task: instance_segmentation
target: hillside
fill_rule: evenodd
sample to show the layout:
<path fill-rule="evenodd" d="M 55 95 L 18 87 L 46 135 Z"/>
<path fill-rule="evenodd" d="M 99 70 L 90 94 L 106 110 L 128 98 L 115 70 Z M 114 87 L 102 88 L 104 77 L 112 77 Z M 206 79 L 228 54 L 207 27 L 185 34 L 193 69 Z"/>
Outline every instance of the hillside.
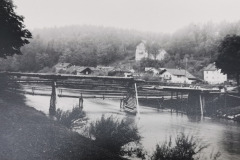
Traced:
<path fill-rule="evenodd" d="M 5 60 L 0 59 L 0 70 L 36 72 L 43 69 L 47 71 L 53 66 L 59 62 L 68 62 L 77 65 L 85 66 L 108 65 L 124 64 L 129 60 L 134 59 L 136 46 L 143 40 L 144 40 L 150 43 L 157 43 L 159 46 L 167 51 L 169 55 L 164 61 L 160 62 L 161 66 L 172 68 L 185 68 L 186 64 L 185 59 L 188 57 L 187 70 L 199 77 L 201 77 L 201 72 L 203 68 L 217 57 L 217 47 L 220 41 L 228 34 L 240 34 L 240 21 L 232 23 L 228 23 L 224 22 L 216 24 L 210 22 L 205 24 L 191 24 L 171 34 L 161 34 L 141 32 L 133 30 L 126 30 L 113 28 L 92 26 L 70 26 L 55 28 L 36 29 L 32 31 L 33 37 L 30 44 L 23 47 L 22 50 L 23 55 L 11 57 Z"/>

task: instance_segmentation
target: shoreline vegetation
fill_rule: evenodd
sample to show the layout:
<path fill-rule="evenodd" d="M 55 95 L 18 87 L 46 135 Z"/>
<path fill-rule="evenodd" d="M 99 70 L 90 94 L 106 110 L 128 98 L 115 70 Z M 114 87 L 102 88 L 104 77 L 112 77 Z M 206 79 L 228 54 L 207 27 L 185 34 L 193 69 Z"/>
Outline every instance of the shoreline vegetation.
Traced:
<path fill-rule="evenodd" d="M 9 159 L 13 160 L 26 159 L 44 160 L 49 159 L 53 160 L 70 159 L 110 159 L 108 160 L 117 159 L 125 159 L 115 154 L 114 154 L 107 150 L 97 146 L 94 141 L 93 141 L 80 135 L 79 134 L 68 129 L 57 122 L 49 118 L 43 113 L 31 107 L 25 105 L 23 101 L 24 97 L 19 95 L 6 93 L 0 96 L 0 155 L 0 159 Z"/>
<path fill-rule="evenodd" d="M 238 122 L 240 122 L 240 106 L 236 106 L 238 107 L 229 108 L 221 109 L 217 111 L 217 117 L 226 119 L 231 120 Z"/>

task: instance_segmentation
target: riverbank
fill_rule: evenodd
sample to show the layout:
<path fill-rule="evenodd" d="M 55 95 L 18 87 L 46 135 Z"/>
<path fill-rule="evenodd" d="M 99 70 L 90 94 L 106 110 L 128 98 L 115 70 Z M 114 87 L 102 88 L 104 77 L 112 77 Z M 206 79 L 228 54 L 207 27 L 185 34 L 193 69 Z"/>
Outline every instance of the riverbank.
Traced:
<path fill-rule="evenodd" d="M 221 107 L 224 102 L 224 97 L 221 97 L 221 100 L 220 98 L 216 101 L 208 104 L 208 105 L 205 111 L 205 115 L 209 117 L 216 117 L 231 120 L 238 122 L 240 122 L 240 106 L 240 102 L 233 99 L 228 99 L 228 101 L 227 105 L 229 105 L 229 107 L 225 108 L 221 108 Z M 189 111 L 187 107 L 187 101 L 186 99 L 180 100 L 172 99 L 174 100 L 168 100 L 161 103 L 160 104 L 158 100 L 153 101 L 145 100 L 140 101 L 140 104 L 145 105 L 147 104 L 150 107 L 158 109 L 170 109 L 174 111 L 175 112 L 179 113 L 179 112 L 187 114 L 188 110 Z M 196 115 L 195 111 L 194 113 L 190 112 L 194 115 Z M 197 110 L 196 112 L 201 112 Z M 239 106 L 235 107 L 237 105 L 239 105 Z"/>
<path fill-rule="evenodd" d="M 86 138 L 81 136 L 77 133 L 69 130 L 65 127 L 50 119 L 43 113 L 31 107 L 25 105 L 23 99 L 25 97 L 13 94 L 5 94 L 0 96 L 0 159 L 15 160 L 22 159 L 22 160 L 26 159 L 44 160 L 49 159 L 53 160 L 76 159 L 123 159 L 118 156 L 113 154 L 108 151 L 96 146 L 94 142 Z"/>
<path fill-rule="evenodd" d="M 217 117 L 228 119 L 233 120 L 239 122 L 240 122 L 240 106 L 236 106 L 238 107 L 228 108 L 226 108 L 218 110 L 217 113 Z"/>

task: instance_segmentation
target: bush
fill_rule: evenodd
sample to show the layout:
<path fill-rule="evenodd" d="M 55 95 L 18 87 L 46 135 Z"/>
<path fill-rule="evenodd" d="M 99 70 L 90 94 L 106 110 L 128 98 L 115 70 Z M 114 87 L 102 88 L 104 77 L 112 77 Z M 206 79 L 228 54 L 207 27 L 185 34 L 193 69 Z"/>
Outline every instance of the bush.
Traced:
<path fill-rule="evenodd" d="M 146 81 L 161 81 L 161 77 L 157 76 L 159 75 L 154 75 L 150 73 L 144 73 L 140 78 Z"/>
<path fill-rule="evenodd" d="M 128 144 L 122 147 L 122 153 L 123 155 L 127 155 L 128 157 L 132 157 L 133 159 L 135 158 L 144 160 L 146 159 L 148 155 L 147 151 L 145 151 L 143 146 L 141 145 L 143 144 L 137 143 L 128 143 Z"/>
<path fill-rule="evenodd" d="M 207 148 L 207 145 L 201 145 L 199 140 L 196 139 L 192 136 L 187 136 L 183 133 L 180 133 L 175 140 L 175 146 L 172 146 L 172 142 L 171 137 L 169 141 L 170 142 L 166 142 L 162 145 L 161 146 L 157 144 L 155 152 L 153 153 L 152 160 L 194 160 L 195 157 L 196 159 L 198 155 L 203 149 Z"/>
<path fill-rule="evenodd" d="M 70 129 L 74 128 L 74 123 L 75 125 L 76 121 L 82 121 L 86 120 L 86 114 L 82 109 L 78 107 L 75 107 L 71 110 L 73 111 L 62 111 L 61 109 L 57 109 L 56 114 L 57 121 L 61 123 L 63 125 Z"/>
<path fill-rule="evenodd" d="M 52 68 L 48 67 L 45 67 L 37 72 L 42 73 L 54 73 L 55 72 L 55 68 L 53 66 Z"/>
<path fill-rule="evenodd" d="M 141 138 L 138 131 L 137 127 L 132 119 L 127 118 L 120 121 L 112 116 L 108 117 L 107 118 L 103 115 L 99 121 L 98 119 L 95 123 L 91 123 L 90 126 L 89 130 L 89 134 L 92 139 L 95 139 L 96 144 L 99 146 L 109 150 L 110 151 L 117 154 L 121 154 L 122 152 L 122 146 L 123 146 L 131 142 L 138 142 Z"/>
<path fill-rule="evenodd" d="M 11 82 L 12 80 L 12 78 L 6 75 L 2 74 L 1 76 L 0 74 L 0 93 L 1 93 L 5 94 L 5 90 L 9 89 L 18 88 L 19 88 L 19 84 L 15 82 Z"/>

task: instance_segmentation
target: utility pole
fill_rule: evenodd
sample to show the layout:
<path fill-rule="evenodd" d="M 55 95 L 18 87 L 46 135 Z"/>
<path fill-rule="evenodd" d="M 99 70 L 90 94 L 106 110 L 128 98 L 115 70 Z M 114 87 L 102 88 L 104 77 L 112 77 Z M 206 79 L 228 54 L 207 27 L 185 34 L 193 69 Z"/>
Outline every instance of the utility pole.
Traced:
<path fill-rule="evenodd" d="M 187 62 L 188 60 L 186 56 L 186 58 L 185 71 L 185 85 L 187 81 Z"/>

